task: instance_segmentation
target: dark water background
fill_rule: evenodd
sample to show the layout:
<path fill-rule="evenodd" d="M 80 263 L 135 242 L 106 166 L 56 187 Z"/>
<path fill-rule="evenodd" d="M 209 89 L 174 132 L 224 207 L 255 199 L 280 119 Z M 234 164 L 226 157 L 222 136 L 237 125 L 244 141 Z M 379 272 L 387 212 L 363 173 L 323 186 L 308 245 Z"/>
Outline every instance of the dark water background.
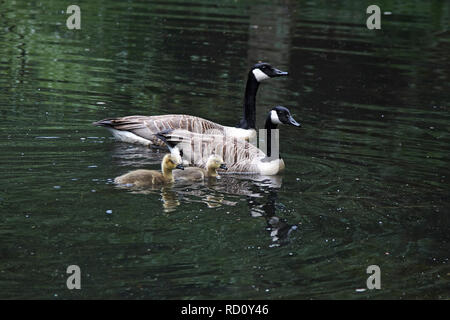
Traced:
<path fill-rule="evenodd" d="M 367 1 L 204 1 L 78 1 L 82 17 L 80 31 L 66 29 L 66 1 L 0 1 L 0 298 L 69 299 L 73 298 L 218 299 L 366 299 L 449 299 L 449 290 L 449 141 L 450 1 L 378 1 L 383 12 L 381 31 L 365 28 Z M 242 113 L 243 93 L 248 67 L 261 59 L 291 73 L 289 77 L 263 83 L 258 94 L 258 126 L 262 126 L 265 112 L 277 104 L 288 106 L 303 127 L 281 129 L 281 153 L 288 167 L 283 175 L 269 179 L 227 177 L 214 184 L 183 186 L 137 192 L 114 187 L 111 178 L 135 168 L 158 168 L 163 154 L 140 147 L 116 142 L 105 129 L 93 127 L 90 122 L 115 115 L 184 113 L 196 115 L 228 125 L 236 125 Z M 66 266 L 77 264 L 82 271 L 82 290 L 66 289 Z M 374 264 L 381 267 L 381 290 L 366 290 L 367 267 Z"/>

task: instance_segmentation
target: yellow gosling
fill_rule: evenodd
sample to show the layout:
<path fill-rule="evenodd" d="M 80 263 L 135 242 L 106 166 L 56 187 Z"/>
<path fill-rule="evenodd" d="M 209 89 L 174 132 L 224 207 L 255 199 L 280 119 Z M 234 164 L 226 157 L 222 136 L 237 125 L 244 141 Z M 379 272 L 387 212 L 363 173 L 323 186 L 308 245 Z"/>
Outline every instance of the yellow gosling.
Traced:
<path fill-rule="evenodd" d="M 215 155 L 211 155 L 208 159 L 206 166 L 206 169 L 195 167 L 189 167 L 182 170 L 174 170 L 173 173 L 174 179 L 177 181 L 202 181 L 206 179 L 211 177 L 213 178 L 218 176 L 217 169 L 221 169 L 228 170 L 221 156 Z"/>
<path fill-rule="evenodd" d="M 163 159 L 161 165 L 161 172 L 156 170 L 147 170 L 143 169 L 135 170 L 115 178 L 114 182 L 117 184 L 128 185 L 132 185 L 138 187 L 142 187 L 156 185 L 161 185 L 175 182 L 174 181 L 174 177 L 172 171 L 176 168 L 180 169 L 184 169 L 181 158 L 179 155 L 166 154 Z"/>

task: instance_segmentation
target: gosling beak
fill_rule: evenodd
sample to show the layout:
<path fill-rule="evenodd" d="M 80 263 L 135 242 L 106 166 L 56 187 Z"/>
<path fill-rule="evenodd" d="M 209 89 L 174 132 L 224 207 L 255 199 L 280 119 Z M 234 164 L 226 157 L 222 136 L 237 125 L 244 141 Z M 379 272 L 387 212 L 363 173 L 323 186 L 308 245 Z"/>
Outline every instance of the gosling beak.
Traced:
<path fill-rule="evenodd" d="M 299 127 L 301 126 L 300 123 L 299 123 L 295 120 L 294 120 L 292 116 L 288 118 L 288 120 L 289 124 L 294 126 Z"/>
<path fill-rule="evenodd" d="M 274 77 L 287 76 L 288 74 L 288 72 L 285 72 L 275 68 L 273 68 L 274 75 L 272 76 Z"/>
<path fill-rule="evenodd" d="M 222 163 L 219 168 L 225 170 L 227 170 L 228 169 L 225 163 Z"/>
<path fill-rule="evenodd" d="M 184 170 L 184 168 L 183 164 L 179 164 L 175 167 L 178 169 Z"/>

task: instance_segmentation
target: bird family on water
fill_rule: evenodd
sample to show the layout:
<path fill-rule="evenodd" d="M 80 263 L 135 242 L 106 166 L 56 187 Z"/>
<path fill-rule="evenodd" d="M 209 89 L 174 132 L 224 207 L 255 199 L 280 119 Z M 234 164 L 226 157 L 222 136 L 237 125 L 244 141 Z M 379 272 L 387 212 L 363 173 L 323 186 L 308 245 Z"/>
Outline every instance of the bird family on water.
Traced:
<path fill-rule="evenodd" d="M 116 178 L 114 183 L 139 187 L 172 183 L 176 181 L 202 181 L 206 179 L 217 177 L 219 172 L 239 173 L 269 175 L 276 175 L 285 168 L 284 162 L 274 150 L 273 140 L 278 137 L 277 127 L 281 124 L 286 124 L 298 127 L 301 126 L 292 116 L 288 108 L 281 106 L 274 106 L 267 115 L 264 127 L 266 133 L 265 142 L 266 150 L 261 150 L 251 142 L 256 140 L 256 94 L 260 83 L 265 80 L 289 75 L 279 70 L 267 63 L 257 63 L 249 71 L 245 90 L 243 118 L 237 127 L 225 126 L 193 115 L 174 114 L 150 116 L 135 115 L 116 118 L 108 118 L 92 123 L 95 125 L 107 128 L 113 135 L 117 139 L 124 142 L 141 144 L 147 146 L 167 147 L 171 153 L 164 156 L 161 165 L 161 171 L 140 169 L 132 171 Z"/>

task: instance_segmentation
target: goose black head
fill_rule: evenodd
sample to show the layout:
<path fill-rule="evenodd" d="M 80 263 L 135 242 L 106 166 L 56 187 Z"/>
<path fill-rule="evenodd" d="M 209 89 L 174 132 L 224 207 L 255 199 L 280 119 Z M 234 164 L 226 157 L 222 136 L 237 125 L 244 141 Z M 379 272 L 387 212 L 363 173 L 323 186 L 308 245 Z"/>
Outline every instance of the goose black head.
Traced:
<path fill-rule="evenodd" d="M 250 70 L 253 74 L 255 78 L 258 82 L 260 82 L 267 79 L 276 77 L 287 76 L 289 72 L 285 72 L 275 68 L 269 64 L 261 62 L 256 64 Z"/>
<path fill-rule="evenodd" d="M 277 106 L 273 108 L 272 108 L 270 112 L 269 111 L 270 122 L 275 125 L 282 124 L 287 124 L 292 125 L 298 127 L 300 127 L 300 125 L 292 116 L 288 108 L 281 106 Z"/>

